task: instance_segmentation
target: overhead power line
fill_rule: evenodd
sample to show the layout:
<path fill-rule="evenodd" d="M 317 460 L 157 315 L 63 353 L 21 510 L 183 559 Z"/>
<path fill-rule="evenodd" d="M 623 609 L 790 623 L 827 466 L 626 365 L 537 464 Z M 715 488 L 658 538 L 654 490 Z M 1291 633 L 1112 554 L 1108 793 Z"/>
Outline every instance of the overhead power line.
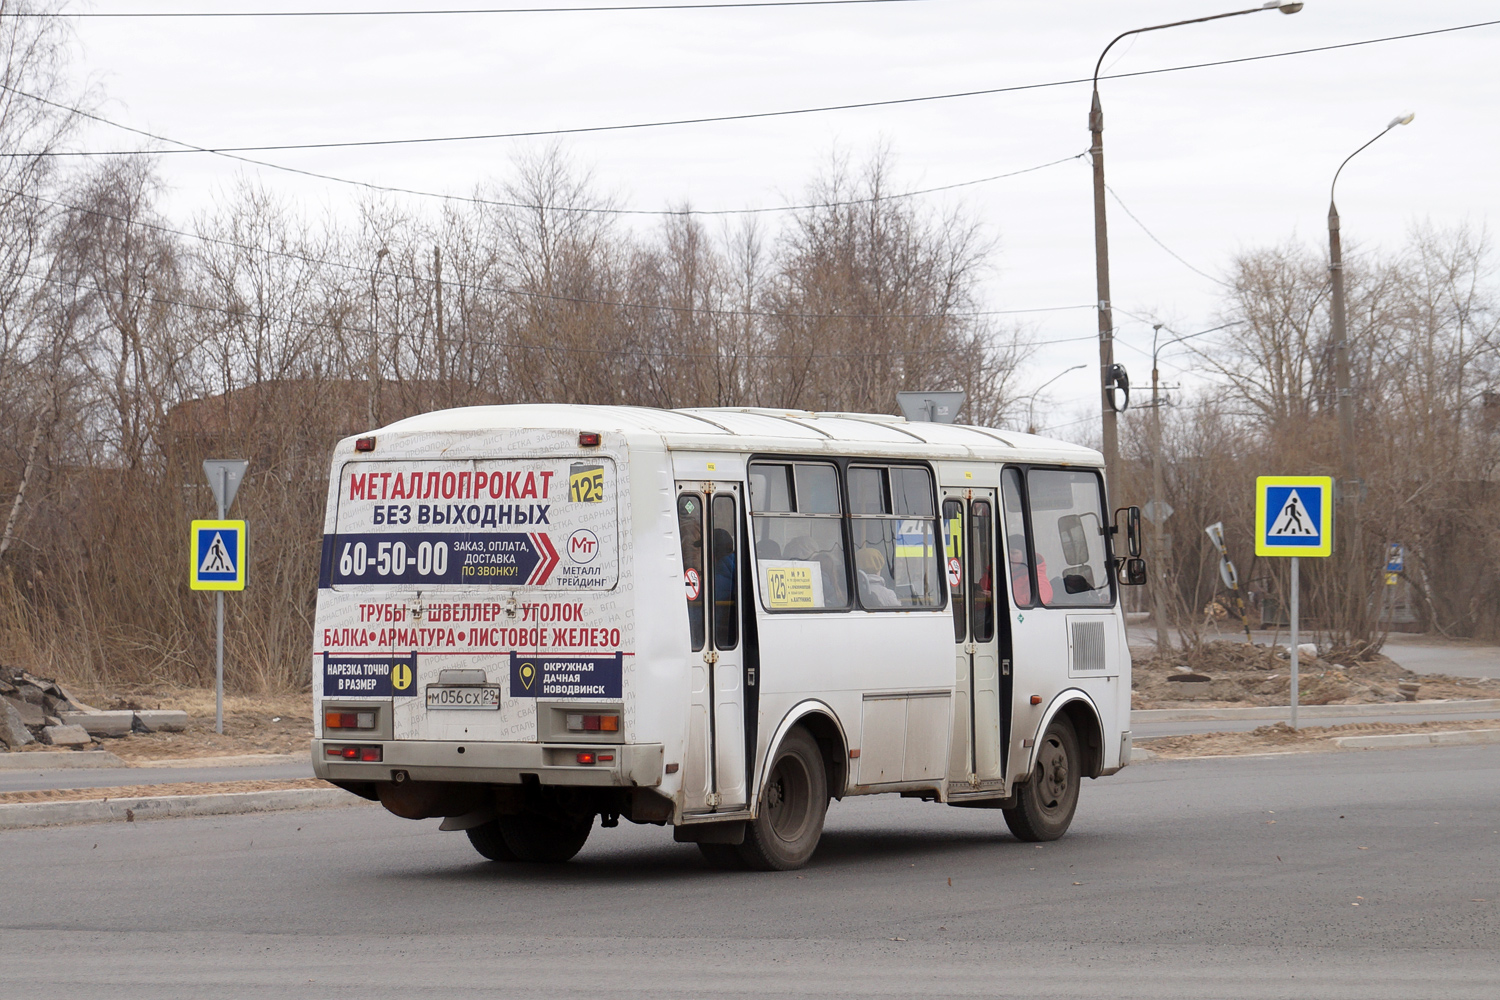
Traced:
<path fill-rule="evenodd" d="M 567 7 L 537 7 L 410 9 L 226 11 L 47 12 L 32 16 L 52 18 L 106 19 L 145 19 L 302 18 L 482 15 L 687 11 L 759 8 L 785 8 L 923 3 L 933 0 L 757 0 L 744 0 L 744 2 L 575 6 Z"/>
<path fill-rule="evenodd" d="M 1088 83 L 1094 78 L 1068 79 L 921 96 L 769 111 L 627 123 L 495 133 L 296 143 L 203 146 L 161 136 L 117 123 L 4 85 L 0 88 L 158 141 L 171 142 L 184 148 L 173 150 L 53 151 L 34 154 L 14 153 L 0 154 L 8 156 L 108 156 L 201 153 L 224 155 L 257 152 L 353 148 L 478 141 L 585 134 L 731 122 L 902 105 L 1044 89 Z M 1334 44 L 1099 76 L 1099 80 L 1120 80 L 1331 51 L 1500 25 L 1500 19 L 1487 21 Z"/>

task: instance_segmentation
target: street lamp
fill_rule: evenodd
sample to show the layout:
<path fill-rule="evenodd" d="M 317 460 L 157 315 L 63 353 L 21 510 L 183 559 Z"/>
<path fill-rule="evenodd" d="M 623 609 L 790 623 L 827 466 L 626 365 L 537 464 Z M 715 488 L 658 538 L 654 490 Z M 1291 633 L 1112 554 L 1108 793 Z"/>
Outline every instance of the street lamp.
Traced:
<path fill-rule="evenodd" d="M 1027 431 L 1028 434 L 1036 434 L 1036 429 L 1034 423 L 1034 405 L 1037 395 L 1048 386 L 1069 372 L 1082 368 L 1086 368 L 1087 364 L 1078 364 L 1064 370 L 1045 382 L 1029 395 Z"/>
<path fill-rule="evenodd" d="M 1270 10 L 1278 10 L 1284 14 L 1294 14 L 1302 9 L 1303 3 L 1285 3 L 1269 0 L 1263 6 L 1150 26 L 1125 32 L 1115 37 L 1101 52 L 1093 74 L 1093 87 L 1089 126 L 1092 137 L 1090 153 L 1092 159 L 1095 232 L 1096 280 L 1100 351 L 1100 378 L 1102 413 L 1102 445 L 1106 466 L 1106 477 L 1112 487 L 1118 480 L 1118 442 L 1117 413 L 1113 401 L 1114 366 L 1112 336 L 1112 308 L 1110 295 L 1102 134 L 1103 128 L 1102 107 L 1097 86 L 1100 69 L 1110 48 L 1125 37 L 1178 26 L 1200 23 Z"/>
<path fill-rule="evenodd" d="M 1335 347 L 1337 410 L 1340 427 L 1341 489 L 1337 492 L 1349 526 L 1342 532 L 1348 540 L 1348 608 L 1352 613 L 1348 624 L 1363 623 L 1364 615 L 1359 556 L 1359 505 L 1363 486 L 1358 473 L 1350 357 L 1346 320 L 1345 293 L 1341 248 L 1340 221 L 1334 197 L 1338 178 L 1345 166 L 1356 156 L 1397 126 L 1408 124 L 1414 120 L 1414 113 L 1407 112 L 1392 119 L 1383 130 L 1353 152 L 1341 163 L 1330 186 L 1330 204 L 1328 214 L 1331 290 L 1332 331 Z"/>

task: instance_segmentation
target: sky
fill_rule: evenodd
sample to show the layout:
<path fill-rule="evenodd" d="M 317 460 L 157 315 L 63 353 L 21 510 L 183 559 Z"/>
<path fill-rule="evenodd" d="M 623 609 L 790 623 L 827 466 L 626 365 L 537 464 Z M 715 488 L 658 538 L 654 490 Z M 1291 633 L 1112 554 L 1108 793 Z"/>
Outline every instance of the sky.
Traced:
<path fill-rule="evenodd" d="M 75 18 L 75 76 L 104 95 L 100 113 L 115 121 L 202 146 L 263 145 L 563 129 L 889 100 L 1087 78 L 1106 43 L 1125 30 L 1259 5 L 1255 0 L 1066 0 L 907 0 L 891 3 L 738 9 L 273 18 Z M 1340 162 L 1405 110 L 1417 115 L 1355 159 L 1338 182 L 1345 248 L 1394 252 L 1414 225 L 1486 227 L 1500 208 L 1493 110 L 1500 105 L 1500 24 L 1421 38 L 1101 82 L 1108 183 L 1140 223 L 1108 203 L 1117 356 L 1137 386 L 1149 383 L 1152 322 L 1182 334 L 1215 326 L 1235 255 L 1287 242 L 1325 248 L 1329 183 Z M 893 153 L 898 189 L 965 183 L 1070 157 L 1087 150 L 1088 83 L 854 110 L 565 136 L 562 148 L 624 207 L 730 209 L 791 204 L 838 150 L 859 161 L 884 144 Z M 1085 158 L 922 198 L 934 208 L 962 207 L 998 241 L 993 270 L 984 279 L 984 302 L 1041 344 L 1017 377 L 1025 393 L 1058 376 L 1035 400 L 1039 428 L 1085 441 L 1098 423 L 1096 329 L 1091 174 Z M 1351 42 L 1500 19 L 1495 0 L 1309 0 L 1300 13 L 1262 12 L 1126 38 L 1108 53 L 1105 76 Z M 278 164 L 381 184 L 463 195 L 552 140 L 524 138 L 246 154 Z M 184 220 L 245 174 L 280 192 L 310 219 L 354 212 L 360 189 L 195 153 L 161 157 L 168 215 Z M 505 6 L 506 0 L 66 0 L 70 12 L 434 9 Z M 1163 351 L 1162 379 L 1191 390 L 1202 366 L 1183 344 Z M 99 124 L 78 134 L 76 149 L 138 149 L 144 140 Z M 509 0 L 515 6 L 567 6 L 580 0 Z M 587 0 L 599 6 L 643 0 Z"/>

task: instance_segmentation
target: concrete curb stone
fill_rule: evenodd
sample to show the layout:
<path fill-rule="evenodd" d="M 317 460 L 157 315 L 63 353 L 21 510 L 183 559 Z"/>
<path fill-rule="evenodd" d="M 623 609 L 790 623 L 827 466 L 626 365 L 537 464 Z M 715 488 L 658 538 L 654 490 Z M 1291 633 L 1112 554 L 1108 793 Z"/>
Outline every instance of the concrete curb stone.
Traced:
<path fill-rule="evenodd" d="M 1342 748 L 1392 748 L 1437 746 L 1500 744 L 1500 729 L 1486 729 L 1402 734 L 1381 734 L 1341 737 L 1336 737 L 1333 741 Z"/>
<path fill-rule="evenodd" d="M 231 793 L 121 798 L 82 801 L 21 803 L 0 805 L 0 831 L 64 825 L 200 816 L 228 815 L 304 809 L 368 805 L 368 801 L 338 788 L 308 788 Z"/>
<path fill-rule="evenodd" d="M 1500 699 L 1477 699 L 1448 701 L 1381 703 L 1362 705 L 1321 705 L 1299 706 L 1299 718 L 1326 718 L 1477 713 L 1500 710 Z M 1240 708 L 1165 709 L 1131 711 L 1132 723 L 1234 720 L 1290 720 L 1289 706 L 1255 706 Z"/>
<path fill-rule="evenodd" d="M 38 752 L 12 753 L 0 754 L 0 770 L 46 770 L 62 768 L 113 768 L 130 766 L 115 754 L 105 751 Z"/>

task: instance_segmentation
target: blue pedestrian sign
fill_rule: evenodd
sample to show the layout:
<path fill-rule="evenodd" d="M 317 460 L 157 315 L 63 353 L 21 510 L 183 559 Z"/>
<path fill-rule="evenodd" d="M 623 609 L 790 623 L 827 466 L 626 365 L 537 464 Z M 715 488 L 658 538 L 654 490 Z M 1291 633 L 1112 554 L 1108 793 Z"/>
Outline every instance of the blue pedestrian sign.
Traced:
<path fill-rule="evenodd" d="M 245 561 L 246 539 L 245 521 L 239 520 L 194 520 L 190 532 L 190 585 L 193 590 L 241 591 L 245 586 Z"/>
<path fill-rule="evenodd" d="M 1332 554 L 1332 477 L 1265 477 L 1257 478 L 1255 551 L 1258 556 L 1285 556 L 1326 557 Z"/>

